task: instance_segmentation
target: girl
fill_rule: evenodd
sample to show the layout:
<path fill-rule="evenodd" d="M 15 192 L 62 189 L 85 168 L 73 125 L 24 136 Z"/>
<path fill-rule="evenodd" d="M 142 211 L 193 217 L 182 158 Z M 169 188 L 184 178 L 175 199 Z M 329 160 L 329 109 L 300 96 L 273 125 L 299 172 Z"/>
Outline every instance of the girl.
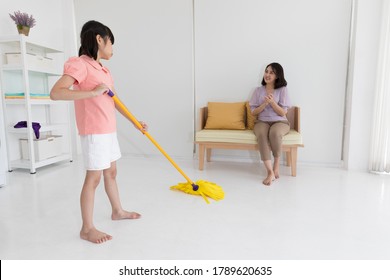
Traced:
<path fill-rule="evenodd" d="M 116 133 L 115 105 L 111 97 L 106 94 L 110 89 L 117 95 L 113 85 L 113 80 L 109 70 L 100 63 L 101 59 L 109 60 L 113 54 L 114 35 L 108 27 L 97 21 L 89 21 L 81 29 L 81 46 L 79 50 L 79 57 L 72 57 L 65 63 L 63 75 L 52 88 L 50 95 L 52 100 L 74 100 L 77 126 L 80 135 L 86 174 L 80 198 L 81 204 L 82 226 L 80 233 L 80 238 L 96 243 L 100 243 L 113 239 L 110 235 L 96 229 L 93 223 L 93 212 L 95 191 L 103 174 L 105 190 L 112 207 L 112 220 L 127 219 L 140 219 L 140 214 L 123 210 L 120 200 L 116 179 L 117 170 L 116 162 L 121 156 Z M 141 122 L 144 131 L 148 130 L 147 125 Z M 120 113 L 125 116 L 121 109 L 117 108 Z"/>
<path fill-rule="evenodd" d="M 286 117 L 287 111 L 290 106 L 290 102 L 287 89 L 287 82 L 284 77 L 284 72 L 282 66 L 278 63 L 271 63 L 266 67 L 262 82 L 262 86 L 257 88 L 254 92 L 249 103 L 253 115 L 257 115 L 257 121 L 254 127 L 254 132 L 257 137 L 261 158 L 267 171 L 267 177 L 263 180 L 263 184 L 270 186 L 273 180 L 279 178 L 279 163 L 282 147 L 282 139 L 284 135 L 288 133 L 290 129 L 290 125 Z M 274 158 L 274 162 L 273 167 L 271 160 L 271 150 Z"/>

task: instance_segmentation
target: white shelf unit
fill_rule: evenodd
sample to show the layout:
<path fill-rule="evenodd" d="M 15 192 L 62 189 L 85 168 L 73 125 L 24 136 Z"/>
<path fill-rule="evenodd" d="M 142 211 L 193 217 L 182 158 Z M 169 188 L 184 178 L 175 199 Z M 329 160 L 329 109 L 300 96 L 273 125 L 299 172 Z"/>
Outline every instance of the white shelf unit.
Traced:
<path fill-rule="evenodd" d="M 32 41 L 24 35 L 15 36 L 0 36 L 0 87 L 7 154 L 8 172 L 16 168 L 29 169 L 31 174 L 35 174 L 37 168 L 63 161 L 72 161 L 70 113 L 70 103 L 63 101 L 53 101 L 48 98 L 51 87 L 62 74 L 62 68 L 64 60 L 63 52 L 55 48 L 48 47 Z M 34 122 L 38 122 L 42 126 L 39 130 L 40 139 L 60 134 L 61 144 L 61 151 L 50 157 L 38 161 L 34 144 L 36 137 L 32 127 Z M 28 153 L 28 159 L 22 156 L 21 139 L 27 139 Z M 27 128 L 13 128 L 20 121 L 27 121 Z"/>

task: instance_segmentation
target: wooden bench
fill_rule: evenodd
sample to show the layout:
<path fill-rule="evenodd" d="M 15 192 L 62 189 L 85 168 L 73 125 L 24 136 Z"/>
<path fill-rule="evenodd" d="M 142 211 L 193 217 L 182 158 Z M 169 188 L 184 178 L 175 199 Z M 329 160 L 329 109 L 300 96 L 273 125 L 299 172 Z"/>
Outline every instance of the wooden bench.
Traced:
<path fill-rule="evenodd" d="M 252 130 L 218 130 L 204 129 L 207 120 L 208 112 L 207 107 L 202 107 L 199 116 L 198 130 L 195 135 L 195 142 L 199 147 L 199 170 L 203 170 L 204 166 L 204 156 L 206 150 L 206 156 L 207 162 L 211 162 L 211 153 L 212 149 L 222 149 L 245 150 L 258 150 L 257 138 Z M 291 175 L 295 177 L 296 176 L 297 162 L 297 149 L 304 146 L 300 132 L 300 107 L 291 107 L 288 111 L 287 118 L 290 123 L 290 132 L 283 137 L 282 151 L 286 153 L 286 162 L 287 166 L 291 166 Z"/>

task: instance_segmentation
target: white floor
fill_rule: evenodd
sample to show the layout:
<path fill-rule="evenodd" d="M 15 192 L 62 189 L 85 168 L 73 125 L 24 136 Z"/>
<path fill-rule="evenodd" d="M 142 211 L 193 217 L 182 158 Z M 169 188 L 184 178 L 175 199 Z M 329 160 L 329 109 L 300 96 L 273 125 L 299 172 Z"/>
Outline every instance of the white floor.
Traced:
<path fill-rule="evenodd" d="M 110 206 L 102 185 L 97 191 L 95 207 L 95 223 L 98 228 L 113 235 L 114 239 L 99 246 L 79 239 L 80 220 L 79 196 L 84 176 L 82 163 L 77 161 L 39 169 L 36 175 L 31 175 L 25 170 L 16 170 L 8 175 L 8 185 L 0 189 L 0 259 L 77 259 L 170 260 L 175 259 L 188 260 L 192 259 L 223 260 L 231 259 L 304 260 L 340 260 L 344 259 L 361 260 L 390 260 L 390 176 L 372 174 L 365 172 L 349 172 L 341 169 L 298 166 L 298 177 L 290 177 L 288 167 L 282 166 L 282 176 L 270 188 L 260 184 L 265 172 L 261 165 L 253 163 L 212 162 L 206 165 L 205 171 L 197 171 L 197 161 L 176 161 L 192 180 L 203 179 L 220 184 L 225 192 L 225 200 L 208 204 L 200 197 L 169 190 L 169 187 L 185 180 L 164 158 L 154 159 L 123 157 L 118 163 L 118 180 L 123 205 L 126 209 L 137 211 L 143 215 L 142 219 L 133 221 L 111 221 L 110 216 Z"/>

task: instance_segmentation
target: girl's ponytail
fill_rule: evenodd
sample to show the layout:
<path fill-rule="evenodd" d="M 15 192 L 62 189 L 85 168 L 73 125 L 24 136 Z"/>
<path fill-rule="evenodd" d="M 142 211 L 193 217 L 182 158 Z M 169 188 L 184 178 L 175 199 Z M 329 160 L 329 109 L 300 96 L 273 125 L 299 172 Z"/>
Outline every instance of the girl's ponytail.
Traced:
<path fill-rule="evenodd" d="M 84 55 L 86 55 L 96 60 L 97 58 L 98 47 L 96 39 L 96 35 L 98 35 L 91 29 L 87 29 L 89 30 L 82 31 L 80 38 L 81 40 L 81 45 L 79 51 L 79 56 Z"/>

